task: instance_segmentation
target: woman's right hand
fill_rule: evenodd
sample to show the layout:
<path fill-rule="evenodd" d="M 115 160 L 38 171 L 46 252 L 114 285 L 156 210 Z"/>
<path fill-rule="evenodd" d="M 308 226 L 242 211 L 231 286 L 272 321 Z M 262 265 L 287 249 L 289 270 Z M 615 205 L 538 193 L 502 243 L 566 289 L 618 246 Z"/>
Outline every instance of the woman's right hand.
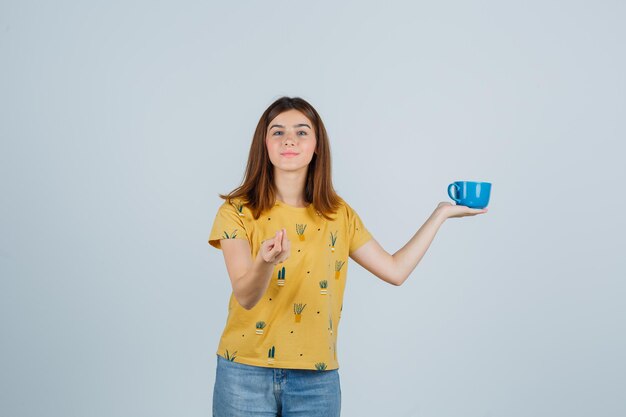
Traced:
<path fill-rule="evenodd" d="M 274 238 L 262 241 L 259 254 L 265 262 L 276 265 L 286 260 L 290 255 L 290 248 L 291 246 L 290 241 L 287 237 L 286 229 L 283 228 L 275 234 Z"/>

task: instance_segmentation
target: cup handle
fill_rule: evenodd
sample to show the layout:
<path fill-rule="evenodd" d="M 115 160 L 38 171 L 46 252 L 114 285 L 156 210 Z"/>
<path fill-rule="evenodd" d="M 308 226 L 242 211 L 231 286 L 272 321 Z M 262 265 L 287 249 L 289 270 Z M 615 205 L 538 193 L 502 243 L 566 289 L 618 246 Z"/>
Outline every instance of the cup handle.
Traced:
<path fill-rule="evenodd" d="M 458 187 L 455 183 L 451 183 L 448 187 L 448 193 L 449 197 L 455 201 L 457 203 L 461 202 L 460 201 L 459 199 L 453 196 L 452 191 L 453 187 L 455 190 L 455 194 L 457 194 L 458 196 L 459 191 Z"/>

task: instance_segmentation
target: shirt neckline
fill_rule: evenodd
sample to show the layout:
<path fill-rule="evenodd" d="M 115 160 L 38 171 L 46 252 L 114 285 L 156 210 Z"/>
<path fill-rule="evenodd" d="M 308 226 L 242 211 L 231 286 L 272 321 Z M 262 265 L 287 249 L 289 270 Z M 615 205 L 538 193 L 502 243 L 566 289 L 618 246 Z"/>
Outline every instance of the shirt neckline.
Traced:
<path fill-rule="evenodd" d="M 295 211 L 303 212 L 308 210 L 312 205 L 312 203 L 310 203 L 305 207 L 297 207 L 289 205 L 280 200 L 276 199 L 275 206 L 279 206 L 279 207 Z"/>

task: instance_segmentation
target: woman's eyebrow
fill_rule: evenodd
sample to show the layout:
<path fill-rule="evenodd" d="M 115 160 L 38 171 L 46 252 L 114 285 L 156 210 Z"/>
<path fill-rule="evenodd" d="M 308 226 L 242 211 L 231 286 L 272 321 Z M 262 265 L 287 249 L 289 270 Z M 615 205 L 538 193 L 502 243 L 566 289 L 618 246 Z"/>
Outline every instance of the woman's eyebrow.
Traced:
<path fill-rule="evenodd" d="M 296 127 L 308 127 L 310 130 L 311 128 L 308 124 L 302 123 L 301 124 L 297 124 L 292 127 L 298 128 Z M 272 125 L 269 129 L 270 130 L 275 127 L 280 128 L 284 128 L 284 126 L 283 125 L 279 125 L 275 124 L 276 125 Z"/>

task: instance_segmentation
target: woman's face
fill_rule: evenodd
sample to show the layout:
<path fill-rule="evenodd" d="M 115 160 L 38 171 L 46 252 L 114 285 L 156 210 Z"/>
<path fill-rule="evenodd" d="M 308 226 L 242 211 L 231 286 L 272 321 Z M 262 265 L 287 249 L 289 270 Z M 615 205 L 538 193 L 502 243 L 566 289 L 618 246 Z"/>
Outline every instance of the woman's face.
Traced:
<path fill-rule="evenodd" d="M 313 157 L 316 147 L 316 138 L 313 124 L 304 114 L 297 110 L 293 109 L 281 113 L 270 122 L 266 135 L 266 144 L 270 160 L 275 167 L 284 171 L 295 171 L 306 170 Z M 286 153 L 295 154 L 291 156 Z"/>

